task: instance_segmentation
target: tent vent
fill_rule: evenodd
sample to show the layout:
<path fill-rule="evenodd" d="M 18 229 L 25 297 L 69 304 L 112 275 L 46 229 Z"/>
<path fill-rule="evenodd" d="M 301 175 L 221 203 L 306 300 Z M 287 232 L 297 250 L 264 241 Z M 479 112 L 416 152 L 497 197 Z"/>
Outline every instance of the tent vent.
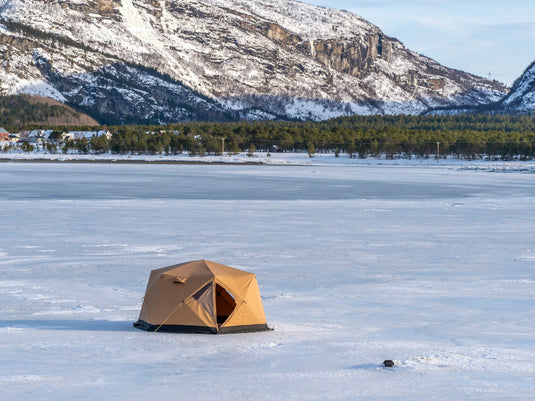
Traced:
<path fill-rule="evenodd" d="M 185 284 L 187 280 L 187 278 L 179 277 L 174 275 L 166 274 L 162 274 L 161 278 L 162 277 L 166 279 L 172 280 L 172 283 L 175 284 Z"/>

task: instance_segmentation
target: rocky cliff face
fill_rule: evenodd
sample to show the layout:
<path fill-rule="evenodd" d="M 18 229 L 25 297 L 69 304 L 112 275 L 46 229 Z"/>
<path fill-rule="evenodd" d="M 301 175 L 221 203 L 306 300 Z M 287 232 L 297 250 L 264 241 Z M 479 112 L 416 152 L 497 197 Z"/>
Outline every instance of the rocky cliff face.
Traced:
<path fill-rule="evenodd" d="M 70 0 L 35 1 L 31 0 L 0 0 L 0 91 L 5 94 L 36 93 L 78 106 L 93 116 L 109 122 L 180 121 L 195 119 L 230 120 L 241 118 L 261 119 L 276 118 L 321 119 L 343 115 L 386 113 L 420 113 L 431 107 L 453 106 L 459 104 L 475 105 L 498 101 L 507 89 L 499 83 L 447 68 L 407 49 L 398 40 L 388 37 L 373 25 L 351 13 L 308 5 L 288 0 L 204 0 Z"/>

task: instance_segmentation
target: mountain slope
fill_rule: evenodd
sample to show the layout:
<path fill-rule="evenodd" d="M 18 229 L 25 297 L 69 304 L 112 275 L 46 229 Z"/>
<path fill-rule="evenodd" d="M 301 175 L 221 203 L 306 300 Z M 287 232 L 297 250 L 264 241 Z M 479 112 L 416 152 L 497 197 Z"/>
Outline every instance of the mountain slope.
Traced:
<path fill-rule="evenodd" d="M 0 50 L 2 65 L 0 72 L 0 90 L 3 94 L 36 93 L 78 106 L 90 114 L 108 122 L 210 120 L 259 119 L 274 118 L 323 119 L 342 115 L 420 113 L 431 107 L 483 104 L 498 101 L 507 89 L 499 83 L 444 67 L 432 60 L 406 49 L 401 42 L 385 35 L 375 26 L 353 14 L 287 0 L 248 1 L 244 0 L 95 0 L 53 0 L 45 2 L 30 0 L 0 0 Z"/>
<path fill-rule="evenodd" d="M 535 61 L 526 70 L 519 79 L 516 80 L 511 90 L 501 103 L 501 109 L 510 113 L 535 113 Z"/>
<path fill-rule="evenodd" d="M 0 126 L 5 127 L 21 127 L 33 125 L 50 126 L 95 126 L 100 125 L 94 119 L 84 114 L 76 112 L 69 107 L 55 100 L 38 96 L 19 95 L 17 96 L 4 96 L 0 97 Z"/>

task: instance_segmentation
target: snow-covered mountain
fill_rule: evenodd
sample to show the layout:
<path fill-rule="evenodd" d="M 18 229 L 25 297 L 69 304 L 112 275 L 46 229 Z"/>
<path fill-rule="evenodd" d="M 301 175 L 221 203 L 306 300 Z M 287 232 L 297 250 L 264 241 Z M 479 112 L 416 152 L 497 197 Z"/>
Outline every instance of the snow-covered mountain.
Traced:
<path fill-rule="evenodd" d="M 435 61 L 411 51 L 396 39 L 387 36 L 377 27 L 352 13 L 310 5 L 290 0 L 46 0 L 0 0 L 0 90 L 2 94 L 35 93 L 75 105 L 102 121 L 115 122 L 214 120 L 288 118 L 320 120 L 341 115 L 419 113 L 433 107 L 484 104 L 499 101 L 506 92 L 506 87 L 496 82 L 442 66 Z"/>
<path fill-rule="evenodd" d="M 526 70 L 519 79 L 516 80 L 511 90 L 501 103 L 501 108 L 508 113 L 535 113 L 535 61 Z"/>

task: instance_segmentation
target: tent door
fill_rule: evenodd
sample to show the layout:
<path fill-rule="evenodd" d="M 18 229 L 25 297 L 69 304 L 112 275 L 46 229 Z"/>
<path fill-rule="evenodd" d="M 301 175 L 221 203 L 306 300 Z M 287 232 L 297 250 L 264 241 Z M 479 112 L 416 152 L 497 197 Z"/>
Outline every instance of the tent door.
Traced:
<path fill-rule="evenodd" d="M 234 298 L 228 291 L 218 284 L 216 284 L 216 306 L 217 322 L 220 328 L 232 313 L 236 307 L 236 303 Z"/>

